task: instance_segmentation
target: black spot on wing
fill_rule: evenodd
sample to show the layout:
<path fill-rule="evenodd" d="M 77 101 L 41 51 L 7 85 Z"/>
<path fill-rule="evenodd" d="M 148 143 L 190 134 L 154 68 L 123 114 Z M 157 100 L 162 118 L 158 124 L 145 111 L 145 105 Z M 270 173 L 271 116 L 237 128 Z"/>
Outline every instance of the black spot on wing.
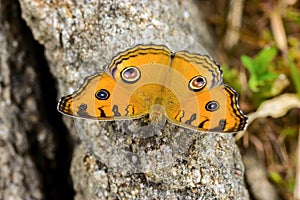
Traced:
<path fill-rule="evenodd" d="M 196 113 L 195 113 L 191 115 L 190 119 L 184 122 L 185 124 L 190 125 L 191 125 L 191 124 L 195 119 L 196 121 Z"/>
<path fill-rule="evenodd" d="M 185 113 L 183 110 L 181 110 L 176 114 L 175 119 L 176 120 L 180 122 L 182 122 L 182 118 L 184 117 Z"/>
<path fill-rule="evenodd" d="M 118 110 L 118 106 L 116 105 L 114 105 L 112 109 L 112 113 L 113 112 L 115 117 L 117 117 L 121 116 L 120 112 Z"/>
<path fill-rule="evenodd" d="M 124 115 L 128 116 L 133 115 L 135 112 L 134 106 L 132 105 L 128 105 L 125 110 L 126 112 L 126 114 Z"/>
<path fill-rule="evenodd" d="M 201 122 L 198 126 L 198 128 L 203 129 L 205 123 L 209 121 L 209 119 L 205 119 L 205 120 Z"/>
<path fill-rule="evenodd" d="M 107 117 L 104 110 L 103 111 L 102 107 L 98 107 L 98 108 L 100 111 L 100 118 L 107 118 Z"/>
<path fill-rule="evenodd" d="M 79 110 L 86 110 L 87 109 L 87 105 L 83 103 L 81 104 L 80 104 L 79 108 L 78 106 Z"/>
<path fill-rule="evenodd" d="M 71 97 L 69 98 L 74 98 L 80 95 L 81 95 L 82 92 L 85 91 L 85 90 L 91 81 L 96 77 L 102 77 L 100 76 L 104 73 L 102 72 L 98 72 L 96 73 L 91 75 L 85 78 L 84 79 L 83 83 L 82 84 L 79 88 L 79 89 L 75 91 L 72 95 L 67 95 Z"/>
<path fill-rule="evenodd" d="M 94 118 L 88 114 L 85 110 L 78 110 L 77 113 L 79 117 L 88 118 Z"/>
<path fill-rule="evenodd" d="M 83 103 L 79 105 L 78 108 L 77 115 L 84 118 L 92 118 L 92 116 L 91 116 L 86 112 L 87 106 L 87 105 Z"/>
<path fill-rule="evenodd" d="M 209 129 L 209 131 L 216 132 L 223 132 L 224 129 L 226 124 L 226 120 L 225 119 L 221 119 L 219 122 L 219 125 L 218 126 L 211 129 Z"/>
<path fill-rule="evenodd" d="M 213 112 L 219 109 L 219 103 L 216 101 L 210 101 L 205 105 L 205 109 L 210 112 Z"/>

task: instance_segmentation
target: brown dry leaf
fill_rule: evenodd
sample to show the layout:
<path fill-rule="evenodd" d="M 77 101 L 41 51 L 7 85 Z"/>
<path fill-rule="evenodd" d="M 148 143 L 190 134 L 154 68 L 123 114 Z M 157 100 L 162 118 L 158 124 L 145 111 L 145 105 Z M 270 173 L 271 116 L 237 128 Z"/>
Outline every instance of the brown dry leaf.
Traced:
<path fill-rule="evenodd" d="M 296 94 L 286 93 L 272 99 L 263 102 L 257 110 L 258 111 L 248 114 L 248 127 L 255 119 L 260 118 L 264 118 L 270 116 L 274 118 L 278 118 L 283 116 L 292 108 L 300 108 L 300 100 L 297 96 Z M 236 140 L 238 140 L 243 136 L 245 132 L 243 131 L 244 132 L 239 132 L 235 137 Z"/>
<path fill-rule="evenodd" d="M 296 94 L 293 94 L 287 93 L 282 95 L 281 95 L 270 100 L 263 102 L 256 112 L 248 114 L 249 119 L 248 124 L 251 124 L 255 119 L 263 117 L 267 117 L 270 116 L 274 118 L 278 118 L 283 116 L 292 108 L 300 108 L 300 101 Z"/>

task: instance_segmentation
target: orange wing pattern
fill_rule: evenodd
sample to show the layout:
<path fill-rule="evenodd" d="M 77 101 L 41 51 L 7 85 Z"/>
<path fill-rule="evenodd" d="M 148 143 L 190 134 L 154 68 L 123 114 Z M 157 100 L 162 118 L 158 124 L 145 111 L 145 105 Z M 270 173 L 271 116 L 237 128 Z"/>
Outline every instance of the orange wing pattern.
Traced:
<path fill-rule="evenodd" d="M 247 118 L 240 109 L 238 103 L 238 95 L 232 88 L 222 83 L 222 70 L 214 61 L 207 56 L 196 54 L 192 54 L 184 51 L 173 53 L 165 46 L 153 45 L 139 45 L 115 56 L 108 67 L 108 72 L 98 73 L 86 78 L 82 86 L 72 94 L 61 98 L 58 104 L 58 110 L 63 113 L 71 116 L 89 119 L 104 120 L 112 120 L 137 118 L 149 114 L 149 119 L 153 121 L 158 121 L 161 115 L 165 115 L 169 121 L 181 126 L 201 131 L 220 132 L 234 132 L 243 130 L 246 126 L 247 122 Z"/>

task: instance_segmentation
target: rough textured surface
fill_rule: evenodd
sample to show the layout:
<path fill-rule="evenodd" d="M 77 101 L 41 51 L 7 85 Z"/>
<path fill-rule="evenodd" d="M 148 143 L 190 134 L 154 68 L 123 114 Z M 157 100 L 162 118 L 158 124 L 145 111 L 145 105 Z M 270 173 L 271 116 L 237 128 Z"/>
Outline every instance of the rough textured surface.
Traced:
<path fill-rule="evenodd" d="M 44 198 L 55 199 L 62 197 L 73 196 L 66 193 L 73 190 L 68 185 L 68 169 L 63 171 L 70 166 L 64 167 L 62 163 L 67 163 L 69 159 L 67 158 L 69 153 L 66 147 L 70 146 L 61 138 L 66 138 L 66 132 L 63 126 L 56 132 L 51 123 L 56 121 L 56 118 L 49 120 L 49 111 L 46 107 L 51 108 L 51 94 L 55 104 L 56 104 L 55 98 L 56 94 L 54 82 L 49 81 L 51 76 L 43 76 L 48 71 L 46 62 L 43 58 L 43 50 L 33 38 L 29 29 L 21 18 L 21 11 L 18 1 L 14 0 L 2 0 L 0 3 L 0 110 L 0 199 L 46 199 Z M 64 151 L 64 154 L 58 155 L 57 151 Z M 60 143 L 64 143 L 62 149 Z M 61 135 L 57 135 L 54 133 L 61 133 Z M 52 109 L 55 110 L 55 105 Z"/>
<path fill-rule="evenodd" d="M 168 124 L 160 131 L 146 137 L 133 134 L 139 126 L 139 121 L 123 122 L 105 122 L 91 126 L 84 122 L 76 121 L 75 129 L 72 119 L 65 118 L 71 132 L 78 132 L 85 141 L 85 145 L 92 150 L 93 156 L 85 156 L 85 152 L 80 146 L 75 151 L 71 170 L 76 192 L 76 199 L 113 199 L 117 198 L 130 199 L 167 199 L 193 199 L 197 198 L 212 199 L 248 199 L 248 194 L 243 181 L 243 175 L 244 171 L 240 155 L 231 135 L 197 133 Z M 58 81 L 59 94 L 65 94 L 70 93 L 80 85 L 84 77 L 92 73 L 105 69 L 105 65 L 109 62 L 112 56 L 125 49 L 139 43 L 156 43 L 169 45 L 173 50 L 182 49 L 204 53 L 199 46 L 189 37 L 192 36 L 202 44 L 208 50 L 212 49 L 211 39 L 199 12 L 193 1 L 169 1 L 163 0 L 153 1 L 109 1 L 105 0 L 97 1 L 90 0 L 84 1 L 58 1 L 20 0 L 23 17 L 32 30 L 35 39 L 44 45 L 51 71 Z M 96 150 L 93 146 L 95 141 L 102 141 L 103 147 Z M 124 127 L 131 126 L 132 135 L 124 133 Z M 94 138 L 85 137 L 94 134 Z"/>
<path fill-rule="evenodd" d="M 227 136 L 214 135 L 210 136 L 204 133 L 200 138 L 194 137 L 194 144 L 189 146 L 189 151 L 186 152 L 186 156 L 181 156 L 173 155 L 173 158 L 168 155 L 162 153 L 160 149 L 152 151 L 157 155 L 161 154 L 170 159 L 175 159 L 171 165 L 162 169 L 153 168 L 153 171 L 144 172 L 129 173 L 111 168 L 100 162 L 93 157 L 82 153 L 84 150 L 82 146 L 78 148 L 74 155 L 71 173 L 76 180 L 75 188 L 77 192 L 77 199 L 88 199 L 103 198 L 112 199 L 116 198 L 127 199 L 202 199 L 248 199 L 248 194 L 244 187 L 243 178 L 243 167 L 240 162 L 241 158 L 232 138 Z M 160 137 L 155 139 L 162 140 Z"/>
<path fill-rule="evenodd" d="M 0 36 L 0 73 L 0 162 L 0 199 L 42 199 L 41 181 L 32 157 L 30 155 L 30 143 L 28 133 L 37 122 L 36 97 L 37 94 L 32 82 L 23 80 L 36 80 L 36 74 L 28 60 L 24 58 L 26 54 L 25 44 L 20 40 L 18 33 L 20 31 L 19 23 L 14 16 L 7 13 L 14 13 L 18 12 L 16 4 L 10 4 L 4 1 L 1 1 L 0 11 L 1 15 L 0 19 L 1 23 Z"/>

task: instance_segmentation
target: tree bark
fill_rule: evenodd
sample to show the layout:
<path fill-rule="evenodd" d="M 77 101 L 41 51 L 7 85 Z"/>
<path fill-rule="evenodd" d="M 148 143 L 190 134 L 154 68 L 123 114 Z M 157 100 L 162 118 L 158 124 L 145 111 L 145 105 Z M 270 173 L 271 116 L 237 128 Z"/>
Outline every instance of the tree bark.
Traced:
<path fill-rule="evenodd" d="M 64 122 L 75 139 L 77 131 L 90 153 L 81 144 L 75 147 L 71 168 L 73 183 L 76 193 L 75 199 L 194 199 L 198 198 L 209 199 L 249 199 L 247 190 L 243 180 L 244 169 L 240 154 L 232 135 L 219 133 L 211 134 L 192 131 L 167 123 L 162 130 L 146 137 L 137 135 L 136 131 L 139 127 L 140 120 L 129 121 L 103 122 L 98 126 L 88 124 L 84 121 L 75 120 L 65 117 Z M 192 0 L 184 1 L 177 0 L 173 1 L 160 0 L 154 1 L 127 1 L 121 0 L 109 1 L 105 0 L 67 1 L 20 0 L 22 15 L 31 30 L 35 40 L 44 46 L 48 66 L 57 83 L 59 96 L 68 94 L 78 88 L 86 76 L 105 69 L 111 58 L 119 52 L 138 44 L 156 43 L 171 46 L 174 51 L 183 49 L 193 52 L 206 53 L 191 37 L 200 42 L 211 54 L 213 49 L 212 39 L 201 15 L 201 10 Z M 46 146 L 47 152 L 57 148 L 56 153 L 60 155 L 70 148 L 70 141 L 63 137 L 64 131 L 59 129 L 54 130 L 50 127 L 63 127 L 50 122 L 50 126 L 40 106 L 47 108 L 48 104 L 42 105 L 47 98 L 38 92 L 46 89 L 41 85 L 34 84 L 36 80 L 32 77 L 32 71 L 45 70 L 41 65 L 32 70 L 26 65 L 20 76 L 24 81 L 19 88 L 13 91 L 11 77 L 16 73 L 4 56 L 6 52 L 1 52 L 1 76 L 10 78 L 2 78 L 5 84 L 0 85 L 1 101 L 10 101 L 12 95 L 21 95 L 25 100 L 31 96 L 19 92 L 31 88 L 35 88 L 37 92 L 32 94 L 33 101 L 14 100 L 16 106 L 1 103 L 0 112 L 1 119 L 0 126 L 4 125 L 5 135 L 12 135 L 19 134 L 18 138 L 31 138 L 26 131 L 20 132 L 22 127 L 10 125 L 14 120 L 21 124 L 27 123 L 31 118 L 23 115 L 29 110 L 35 108 L 31 115 L 37 117 L 30 127 L 35 130 L 35 137 L 40 138 L 51 137 L 55 147 Z M 47 182 L 35 159 L 26 158 L 26 154 L 31 155 L 28 149 L 20 157 L 20 161 L 30 166 L 28 170 L 24 168 L 24 172 L 28 178 L 28 182 L 33 181 L 35 187 L 26 187 L 20 198 L 30 195 L 29 199 L 34 198 L 38 199 L 49 195 L 45 189 Z M 23 147 L 14 140 L 5 139 L 4 148 L 11 146 Z M 4 149 L 3 154 L 12 157 L 17 156 Z M 21 166 L 13 163 L 7 167 L 11 172 L 14 165 Z M 58 148 L 59 144 L 69 146 L 67 149 Z M 8 50 L 11 42 L 3 42 Z M 0 192 L 11 189 L 8 184 Z M 13 56 L 15 52 L 9 52 L 9 56 Z M 23 110 L 15 109 L 23 105 Z M 58 155 L 52 156 L 56 162 Z M 2 109 L 8 109 L 12 115 Z M 27 141 L 25 146 L 32 146 Z M 2 123 L 4 118 L 8 123 Z M 127 128 L 132 133 L 128 135 Z M 6 179 L 9 183 L 14 181 Z"/>
<path fill-rule="evenodd" d="M 20 6 L 18 0 L 2 0 L 0 3 L 0 74 L 0 199 L 58 199 L 61 197 L 72 198 L 74 193 L 69 172 L 71 152 L 71 147 L 67 135 L 67 130 L 62 121 L 58 120 L 60 116 L 56 111 L 56 92 L 54 80 L 49 72 L 42 48 L 34 39 L 30 30 L 22 19 Z"/>

